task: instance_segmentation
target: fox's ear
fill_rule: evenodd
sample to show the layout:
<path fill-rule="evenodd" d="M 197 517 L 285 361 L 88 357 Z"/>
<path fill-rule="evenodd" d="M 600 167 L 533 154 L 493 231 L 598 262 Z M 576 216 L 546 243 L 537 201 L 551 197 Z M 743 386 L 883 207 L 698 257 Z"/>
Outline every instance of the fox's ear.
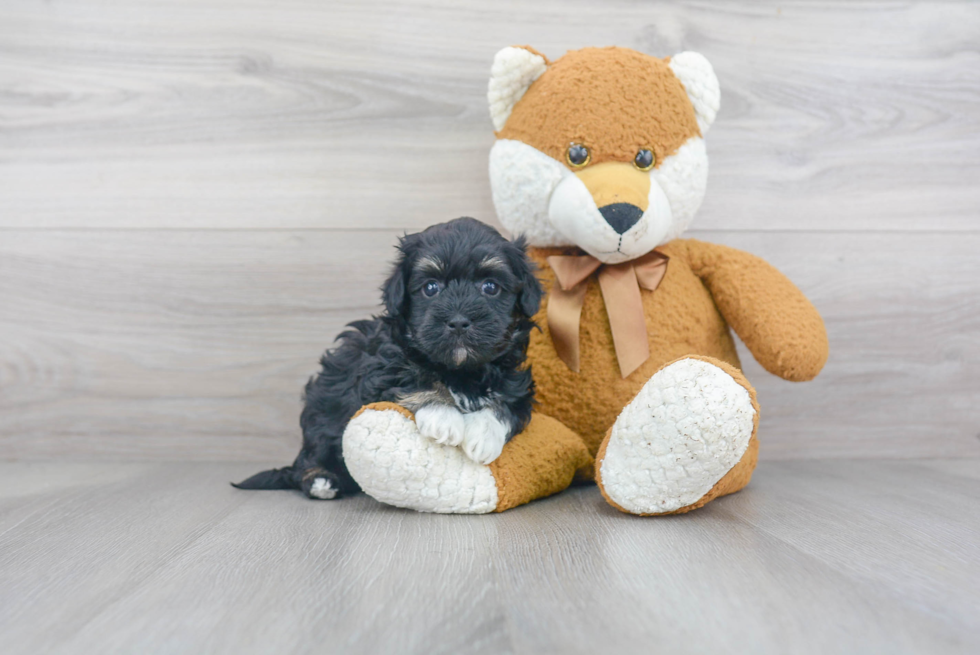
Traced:
<path fill-rule="evenodd" d="M 544 56 L 528 46 L 513 46 L 504 48 L 495 55 L 488 87 L 488 98 L 491 117 L 496 131 L 502 130 L 515 104 L 520 100 L 529 86 L 547 69 L 548 61 Z"/>
<path fill-rule="evenodd" d="M 720 89 L 718 80 L 711 65 L 703 55 L 692 51 L 686 51 L 670 57 L 669 66 L 674 74 L 682 83 L 694 108 L 698 125 L 702 135 L 706 133 L 714 121 L 720 105 Z"/>

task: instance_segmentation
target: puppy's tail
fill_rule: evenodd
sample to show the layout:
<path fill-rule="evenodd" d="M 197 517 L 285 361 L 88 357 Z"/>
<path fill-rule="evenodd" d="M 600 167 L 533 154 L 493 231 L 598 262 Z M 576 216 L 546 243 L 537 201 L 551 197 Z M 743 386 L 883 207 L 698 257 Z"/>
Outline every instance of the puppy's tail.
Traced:
<path fill-rule="evenodd" d="M 232 483 L 232 486 L 240 489 L 255 490 L 300 489 L 300 487 L 294 467 L 284 467 L 284 468 L 268 470 L 256 474 L 237 484 Z"/>

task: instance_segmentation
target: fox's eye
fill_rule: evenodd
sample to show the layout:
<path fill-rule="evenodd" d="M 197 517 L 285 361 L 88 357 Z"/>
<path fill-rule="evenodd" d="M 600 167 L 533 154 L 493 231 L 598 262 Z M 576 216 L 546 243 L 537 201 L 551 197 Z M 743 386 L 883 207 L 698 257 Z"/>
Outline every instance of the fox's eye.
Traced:
<path fill-rule="evenodd" d="M 591 156 L 589 149 L 585 145 L 573 143 L 569 147 L 566 153 L 566 159 L 570 166 L 574 168 L 579 168 L 583 167 L 589 163 Z"/>
<path fill-rule="evenodd" d="M 492 280 L 488 280 L 483 283 L 482 288 L 483 293 L 489 296 L 494 296 L 498 294 L 500 290 L 499 284 Z"/>
<path fill-rule="evenodd" d="M 634 159 L 634 164 L 639 170 L 646 171 L 651 170 L 656 162 L 654 153 L 648 149 L 640 149 L 637 153 Z"/>
<path fill-rule="evenodd" d="M 424 284 L 422 291 L 424 295 L 428 297 L 433 297 L 438 294 L 440 290 L 440 286 L 438 282 L 434 281 L 430 281 Z"/>

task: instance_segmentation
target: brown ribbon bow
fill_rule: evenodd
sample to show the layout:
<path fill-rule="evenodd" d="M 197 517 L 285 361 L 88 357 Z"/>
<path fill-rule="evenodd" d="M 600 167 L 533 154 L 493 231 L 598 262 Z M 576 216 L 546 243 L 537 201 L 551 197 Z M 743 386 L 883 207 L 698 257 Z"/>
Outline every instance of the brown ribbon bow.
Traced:
<path fill-rule="evenodd" d="M 549 330 L 558 355 L 572 371 L 578 372 L 580 363 L 579 331 L 581 314 L 587 289 L 587 279 L 598 270 L 598 281 L 609 320 L 615 349 L 622 377 L 625 378 L 650 357 L 649 344 L 640 291 L 640 286 L 651 291 L 656 290 L 665 275 L 669 258 L 660 252 L 653 251 L 638 259 L 615 265 L 605 265 L 593 256 L 551 256 L 546 259 L 558 279 L 549 295 L 547 313 Z"/>

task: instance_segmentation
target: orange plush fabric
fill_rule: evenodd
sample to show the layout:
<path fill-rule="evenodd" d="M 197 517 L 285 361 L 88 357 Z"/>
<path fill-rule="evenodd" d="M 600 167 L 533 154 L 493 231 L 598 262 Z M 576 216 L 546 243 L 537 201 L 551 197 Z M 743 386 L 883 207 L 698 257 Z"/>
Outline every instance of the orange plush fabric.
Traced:
<path fill-rule="evenodd" d="M 693 240 L 682 241 L 691 270 L 705 283 L 721 313 L 763 367 L 771 373 L 790 381 L 812 380 L 820 371 L 828 358 L 829 346 L 823 321 L 813 306 L 797 287 L 772 266 L 758 257 L 732 248 Z"/>
<path fill-rule="evenodd" d="M 495 511 L 499 512 L 562 491 L 570 485 L 577 470 L 592 470 L 593 457 L 578 436 L 559 421 L 539 413 L 532 416 L 531 421 L 524 431 L 506 444 L 500 457 L 489 465 L 497 485 L 498 503 Z"/>
<path fill-rule="evenodd" d="M 631 162 L 640 148 L 653 150 L 658 163 L 673 153 L 691 137 L 701 135 L 690 101 L 681 82 L 670 72 L 667 59 L 657 59 L 629 49 L 610 47 L 571 51 L 550 64 L 548 73 L 531 86 L 514 108 L 503 129 L 497 133 L 499 138 L 519 140 L 560 161 L 565 161 L 565 152 L 570 143 L 583 144 L 591 150 L 593 164 L 609 161 Z M 606 102 L 610 98 L 617 98 L 617 103 Z"/>
<path fill-rule="evenodd" d="M 366 411 L 371 410 L 379 411 L 392 410 L 414 421 L 415 420 L 414 413 L 410 410 L 395 403 L 389 402 L 377 402 L 361 407 L 351 418 L 351 422 Z"/>
<path fill-rule="evenodd" d="M 671 258 L 665 276 L 656 291 L 641 290 L 652 356 L 626 379 L 621 377 L 601 293 L 594 278 L 589 281 L 580 324 L 581 373 L 573 373 L 558 357 L 546 325 L 547 297 L 536 319 L 543 331 L 532 333 L 528 359 L 533 363 L 539 411 L 559 419 L 583 438 L 593 454 L 622 409 L 659 368 L 679 358 L 692 355 L 717 359 L 739 370 L 740 364 L 726 317 L 730 319 L 740 337 L 768 370 L 789 380 L 808 379 L 816 375 L 826 360 L 828 349 L 826 335 L 820 314 L 788 279 L 761 259 L 735 249 L 691 240 L 678 239 L 656 249 Z M 546 257 L 557 254 L 582 254 L 574 248 L 530 249 L 531 256 L 541 269 L 541 278 L 546 290 L 555 282 Z"/>
<path fill-rule="evenodd" d="M 731 334 L 709 291 L 688 264 L 686 248 L 677 246 L 683 242 L 675 241 L 656 249 L 671 258 L 665 275 L 655 293 L 641 289 L 650 347 L 651 357 L 625 379 L 621 377 L 605 307 L 595 276 L 589 280 L 580 322 L 580 373 L 573 373 L 557 356 L 547 325 L 547 296 L 536 320 L 543 330 L 532 332 L 529 359 L 533 365 L 539 411 L 557 418 L 583 438 L 592 453 L 596 453 L 607 431 L 624 407 L 657 370 L 667 363 L 690 354 L 709 356 L 737 367 L 741 366 Z M 531 249 L 530 254 L 541 270 L 540 277 L 547 291 L 556 282 L 547 262 L 547 257 L 556 254 L 583 254 L 576 249 Z"/>

